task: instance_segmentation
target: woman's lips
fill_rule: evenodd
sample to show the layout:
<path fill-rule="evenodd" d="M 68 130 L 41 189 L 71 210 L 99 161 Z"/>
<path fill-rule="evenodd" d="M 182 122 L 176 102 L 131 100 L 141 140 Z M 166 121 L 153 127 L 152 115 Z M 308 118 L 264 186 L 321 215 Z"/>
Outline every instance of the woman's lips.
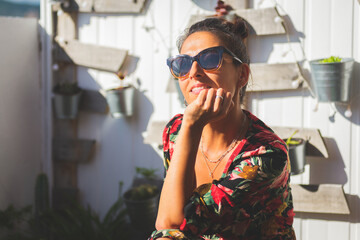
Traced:
<path fill-rule="evenodd" d="M 196 86 L 191 89 L 191 93 L 196 94 L 198 94 L 203 90 L 211 88 L 207 86 Z"/>

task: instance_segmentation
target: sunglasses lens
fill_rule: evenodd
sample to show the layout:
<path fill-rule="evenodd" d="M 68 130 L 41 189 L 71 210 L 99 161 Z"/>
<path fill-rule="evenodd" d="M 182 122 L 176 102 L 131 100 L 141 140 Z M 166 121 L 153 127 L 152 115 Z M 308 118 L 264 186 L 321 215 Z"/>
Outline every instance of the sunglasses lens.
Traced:
<path fill-rule="evenodd" d="M 190 70 L 192 65 L 192 59 L 188 57 L 185 56 L 181 56 L 176 58 L 172 61 L 171 68 L 171 69 L 173 73 L 176 77 L 182 77 L 186 75 Z"/>
<path fill-rule="evenodd" d="M 199 61 L 202 68 L 206 70 L 211 70 L 216 69 L 218 68 L 221 61 L 221 54 L 218 49 L 211 49 L 211 50 L 204 52 L 199 56 Z"/>

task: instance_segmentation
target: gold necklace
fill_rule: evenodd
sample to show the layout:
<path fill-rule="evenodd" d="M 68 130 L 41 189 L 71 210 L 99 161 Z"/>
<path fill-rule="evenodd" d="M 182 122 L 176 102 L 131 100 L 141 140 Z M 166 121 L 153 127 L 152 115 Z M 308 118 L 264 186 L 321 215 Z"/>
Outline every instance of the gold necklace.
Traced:
<path fill-rule="evenodd" d="M 213 179 L 214 179 L 213 174 L 217 168 L 223 158 L 235 147 L 239 137 L 240 137 L 246 127 L 247 119 L 245 113 L 244 116 L 244 127 L 239 134 L 234 138 L 232 142 L 229 146 L 228 148 L 218 159 L 214 160 L 210 160 L 205 154 L 203 150 L 202 138 L 201 137 L 200 144 L 200 149 L 202 154 L 204 158 L 203 159 L 207 167 L 209 172 L 209 176 Z M 208 161 L 212 163 L 217 163 L 213 169 L 212 171 L 209 166 L 207 162 Z"/>
<path fill-rule="evenodd" d="M 214 160 L 210 160 L 205 154 L 203 148 L 203 143 L 201 138 L 200 145 L 201 152 L 204 158 L 208 161 L 212 163 L 217 163 L 221 161 L 227 154 L 227 153 L 233 149 L 237 140 L 238 136 L 237 137 L 233 139 L 232 143 L 229 145 L 228 149 L 223 152 L 218 159 Z"/>

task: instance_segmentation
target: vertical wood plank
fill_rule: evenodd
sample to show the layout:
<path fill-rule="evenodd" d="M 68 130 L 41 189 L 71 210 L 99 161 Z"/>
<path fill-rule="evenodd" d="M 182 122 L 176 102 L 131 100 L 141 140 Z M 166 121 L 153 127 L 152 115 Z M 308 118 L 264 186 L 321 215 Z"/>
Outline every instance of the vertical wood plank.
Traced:
<path fill-rule="evenodd" d="M 343 57 L 352 57 L 353 38 L 352 37 L 353 33 L 352 28 L 353 30 L 353 21 L 354 17 L 353 14 L 353 10 L 354 4 L 352 0 L 347 0 L 345 1 L 331 1 L 331 25 L 330 23 L 331 29 L 330 37 L 331 45 L 331 55 L 335 55 Z M 338 21 L 339 18 L 342 21 Z"/>
<path fill-rule="evenodd" d="M 359 81 L 355 81 L 352 91 L 353 95 L 353 99 L 351 105 L 351 109 L 353 113 L 351 120 L 351 132 L 350 141 L 351 145 L 350 156 L 351 160 L 349 168 L 350 168 L 350 178 L 349 176 L 350 187 L 349 191 L 352 195 L 357 197 L 352 198 L 349 202 L 352 211 L 350 227 L 350 235 L 349 239 L 356 239 L 360 234 L 360 226 L 359 222 L 360 216 L 360 206 L 359 202 L 360 190 L 360 147 L 359 149 L 360 141 L 360 85 Z M 360 59 L 360 2 L 353 1 L 353 19 L 352 29 L 353 33 L 352 40 L 353 43 L 352 54 L 356 62 L 354 76 L 360 76 L 360 67 L 359 65 Z"/>
<path fill-rule="evenodd" d="M 76 27 L 77 21 L 77 13 L 75 12 L 70 12 L 72 13 L 66 12 L 61 12 L 63 13 L 57 15 L 57 26 L 56 30 L 57 36 L 61 37 L 65 39 L 76 39 L 77 37 L 77 25 Z"/>
<path fill-rule="evenodd" d="M 77 164 L 75 163 L 64 163 L 54 162 L 54 186 L 57 188 L 76 188 L 77 186 Z"/>

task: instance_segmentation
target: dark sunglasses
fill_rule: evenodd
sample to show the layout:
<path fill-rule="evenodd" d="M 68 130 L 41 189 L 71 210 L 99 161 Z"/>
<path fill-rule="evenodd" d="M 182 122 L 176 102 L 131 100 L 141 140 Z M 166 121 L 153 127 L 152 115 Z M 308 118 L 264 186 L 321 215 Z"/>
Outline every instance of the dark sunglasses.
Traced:
<path fill-rule="evenodd" d="M 175 78 L 182 78 L 188 75 L 194 61 L 196 61 L 204 70 L 209 71 L 214 71 L 218 70 L 221 66 L 223 59 L 223 54 L 224 52 L 230 55 L 237 61 L 240 63 L 243 63 L 236 55 L 226 48 L 222 46 L 217 46 L 215 47 L 207 48 L 197 54 L 197 55 L 193 57 L 184 54 L 171 57 L 167 59 L 167 64 L 169 67 L 172 74 Z"/>

